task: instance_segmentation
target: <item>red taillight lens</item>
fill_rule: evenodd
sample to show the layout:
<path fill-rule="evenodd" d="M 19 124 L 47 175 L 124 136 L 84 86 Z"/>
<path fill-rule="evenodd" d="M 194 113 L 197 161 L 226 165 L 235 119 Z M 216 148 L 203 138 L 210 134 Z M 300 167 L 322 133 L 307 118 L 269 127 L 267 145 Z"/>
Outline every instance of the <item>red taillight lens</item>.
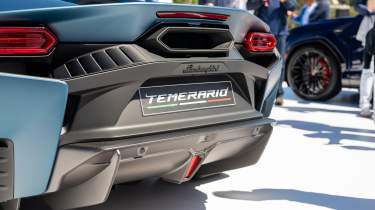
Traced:
<path fill-rule="evenodd" d="M 189 12 L 188 12 L 157 12 L 157 16 L 161 18 L 179 18 L 198 19 L 202 19 L 215 20 L 226 21 L 229 17 L 229 15 L 218 14 L 210 13 Z"/>
<path fill-rule="evenodd" d="M 263 33 L 248 33 L 245 38 L 244 44 L 247 50 L 254 52 L 269 52 L 273 50 L 275 48 L 276 44 L 276 40 L 273 34 Z"/>
<path fill-rule="evenodd" d="M 199 156 L 193 156 L 191 160 L 190 164 L 187 171 L 186 170 L 185 178 L 190 178 L 200 163 L 201 159 L 201 157 Z"/>
<path fill-rule="evenodd" d="M 0 55 L 42 55 L 46 54 L 53 48 L 56 43 L 56 39 L 53 34 L 43 27 L 0 27 Z"/>

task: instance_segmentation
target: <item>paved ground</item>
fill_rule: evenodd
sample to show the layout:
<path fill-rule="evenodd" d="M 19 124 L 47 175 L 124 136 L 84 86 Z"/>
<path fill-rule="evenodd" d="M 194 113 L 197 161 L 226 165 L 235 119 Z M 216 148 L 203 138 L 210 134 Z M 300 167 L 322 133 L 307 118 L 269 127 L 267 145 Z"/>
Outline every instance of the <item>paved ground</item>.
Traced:
<path fill-rule="evenodd" d="M 122 186 L 113 191 L 108 201 L 102 205 L 83 209 L 86 210 L 216 210 L 220 209 L 239 210 L 303 210 L 307 209 L 312 210 L 332 209 L 341 210 L 375 210 L 375 126 L 372 120 L 359 118 L 357 114 L 358 110 L 355 103 L 357 95 L 355 91 L 346 90 L 327 105 L 322 103 L 307 103 L 297 99 L 288 89 L 284 106 L 273 110 L 272 118 L 279 120 L 279 124 L 275 129 L 269 144 L 260 162 L 254 166 L 225 173 L 218 176 L 198 181 L 177 185 L 170 184 L 155 180 L 147 180 L 135 186 Z"/>

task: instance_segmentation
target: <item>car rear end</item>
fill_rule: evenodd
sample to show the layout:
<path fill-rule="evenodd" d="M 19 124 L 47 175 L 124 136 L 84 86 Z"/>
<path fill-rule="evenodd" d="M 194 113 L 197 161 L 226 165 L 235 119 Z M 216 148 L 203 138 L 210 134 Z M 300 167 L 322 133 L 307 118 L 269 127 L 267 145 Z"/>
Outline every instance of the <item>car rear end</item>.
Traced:
<path fill-rule="evenodd" d="M 113 185 L 140 180 L 150 177 L 160 177 L 167 181 L 181 183 L 188 181 L 195 176 L 205 176 L 251 165 L 258 161 L 271 134 L 274 121 L 268 118 L 277 90 L 282 64 L 279 54 L 275 49 L 275 40 L 268 27 L 258 19 L 245 11 L 222 8 L 160 4 L 128 3 L 29 10 L 0 13 L 0 18 L 5 21 L 0 28 L 1 77 L 25 84 L 21 92 L 14 85 L 9 85 L 6 92 L 0 92 L 0 98 L 13 97 L 14 101 L 1 109 L 0 114 L 10 116 L 23 112 L 27 115 L 35 109 L 36 111 L 26 129 L 19 122 L 11 125 L 20 128 L 10 130 L 8 135 L 1 136 L 1 145 L 9 145 L 8 160 L 16 160 L 7 163 L 10 178 L 0 180 L 7 184 L 7 193 L 0 197 L 0 201 L 43 194 L 49 204 L 63 209 L 97 204 L 105 201 Z M 34 133 L 44 133 L 46 124 L 50 125 L 48 136 L 36 135 L 25 141 L 21 137 Z M 42 149 L 17 149 L 29 146 Z M 6 119 L 0 119 L 1 124 L 7 123 Z M 29 167 L 40 168 L 35 171 Z"/>

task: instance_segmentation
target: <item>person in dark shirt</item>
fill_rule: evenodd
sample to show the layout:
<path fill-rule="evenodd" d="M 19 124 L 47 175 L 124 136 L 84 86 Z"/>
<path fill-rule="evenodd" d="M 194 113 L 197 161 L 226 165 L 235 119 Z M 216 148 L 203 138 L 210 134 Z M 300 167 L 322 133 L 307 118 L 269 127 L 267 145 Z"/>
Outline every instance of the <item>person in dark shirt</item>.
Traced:
<path fill-rule="evenodd" d="M 309 23 L 311 23 L 326 19 L 328 19 L 329 18 L 330 10 L 329 2 L 326 0 L 317 0 L 317 5 L 313 12 L 310 14 L 309 19 Z"/>
<path fill-rule="evenodd" d="M 277 48 L 283 58 L 285 53 L 287 34 L 288 36 L 288 13 L 293 12 L 296 6 L 296 0 L 248 0 L 247 4 L 248 10 L 254 10 L 254 14 L 262 20 L 269 25 L 271 32 L 276 36 L 277 42 Z M 283 105 L 283 94 L 282 83 L 284 74 L 284 70 L 283 68 L 282 77 L 279 86 L 276 102 L 276 105 Z"/>
<path fill-rule="evenodd" d="M 201 5 L 215 6 L 214 5 L 214 1 L 210 0 L 198 0 L 198 4 Z"/>
<path fill-rule="evenodd" d="M 355 7 L 358 13 L 363 16 L 367 16 L 370 15 L 370 12 L 367 7 L 367 0 L 357 0 L 356 3 Z"/>
<path fill-rule="evenodd" d="M 231 8 L 244 9 L 245 11 L 246 7 L 246 0 L 200 0 L 197 2 L 201 5 L 213 6 L 226 7 Z"/>

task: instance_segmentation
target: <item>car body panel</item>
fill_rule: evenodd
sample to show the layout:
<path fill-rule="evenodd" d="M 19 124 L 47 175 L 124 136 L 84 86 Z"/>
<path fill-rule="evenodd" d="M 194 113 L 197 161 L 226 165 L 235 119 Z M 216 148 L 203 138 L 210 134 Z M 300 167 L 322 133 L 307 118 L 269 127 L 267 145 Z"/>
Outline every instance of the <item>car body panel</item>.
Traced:
<path fill-rule="evenodd" d="M 0 98 L 10 98 L 0 112 L 0 125 L 5 124 L 0 130 L 0 147 L 4 138 L 13 142 L 15 154 L 15 193 L 10 199 L 32 196 L 43 196 L 50 204 L 72 208 L 98 204 L 105 201 L 113 185 L 157 176 L 172 182 L 182 183 L 194 177 L 186 174 L 190 161 L 198 156 L 202 159 L 192 173 L 205 176 L 254 164 L 258 161 L 270 137 L 274 123 L 269 117 L 276 95 L 283 62 L 276 48 L 268 52 L 252 52 L 244 46 L 243 42 L 247 32 L 270 33 L 269 26 L 248 12 L 235 9 L 214 7 L 151 3 L 119 3 L 121 4 L 60 6 L 0 12 L 0 18 L 5 22 L 3 26 L 44 26 L 56 36 L 58 42 L 49 53 L 41 56 L 0 56 L 0 70 L 15 74 L 0 74 L 2 80 Z M 186 110 L 147 116 L 142 111 L 142 94 L 138 94 L 140 89 L 158 86 L 174 86 L 173 91 L 158 93 L 158 98 L 184 91 L 183 85 L 200 83 L 200 89 L 189 85 L 189 95 L 196 95 L 190 102 L 208 103 L 210 97 L 211 101 L 226 100 L 211 93 L 217 90 L 227 90 L 213 85 L 221 82 L 230 83 L 234 104 L 227 106 L 215 106 Z M 220 20 L 177 18 L 158 18 L 157 11 L 176 11 L 228 15 L 229 19 L 225 21 Z M 211 95 L 201 99 L 201 93 L 210 91 Z M 179 104 L 184 101 L 178 96 L 175 102 Z M 186 42 L 180 45 L 181 33 Z M 159 32 L 168 29 L 161 38 Z M 35 76 L 17 76 L 16 73 Z M 0 203 L 9 200 L 0 197 Z M 159 49 L 163 44 L 169 48 Z"/>
<path fill-rule="evenodd" d="M 58 0 L 13 0 L 9 1 L 5 1 L 1 2 L 0 12 L 1 11 L 9 11 L 22 10 L 26 10 L 38 8 L 46 8 L 57 7 L 70 6 L 74 6 L 75 4 L 66 1 Z"/>
<path fill-rule="evenodd" d="M 65 109 L 68 92 L 67 84 L 61 81 L 48 79 L 0 73 L 0 96 L 1 100 L 0 107 L 0 138 L 7 139 L 13 143 L 14 147 L 14 198 L 25 197 L 35 195 L 42 193 L 46 190 L 54 163 Z"/>
<path fill-rule="evenodd" d="M 212 23 L 223 23 L 228 25 L 236 42 L 241 42 L 251 26 L 251 19 L 248 19 L 249 16 L 256 18 L 249 13 L 242 10 L 217 7 L 182 5 L 178 5 L 155 3 L 116 3 L 118 4 L 95 5 L 89 5 L 65 7 L 35 9 L 33 10 L 14 11 L 0 12 L 0 18 L 4 21 L 30 21 L 49 26 L 52 31 L 56 34 L 60 42 L 71 43 L 79 42 L 94 43 L 114 43 L 118 42 L 122 43 L 133 42 L 138 38 L 153 25 L 164 20 L 161 18 L 157 19 L 156 12 L 161 11 L 187 11 L 213 13 L 231 15 L 227 21 L 215 21 L 205 20 L 205 22 Z M 185 19 L 185 21 L 193 22 L 201 22 L 202 20 Z M 264 24 L 262 27 L 269 31 L 268 26 Z M 173 19 L 165 19 L 165 21 L 173 21 Z M 242 23 L 238 25 L 238 20 Z"/>

